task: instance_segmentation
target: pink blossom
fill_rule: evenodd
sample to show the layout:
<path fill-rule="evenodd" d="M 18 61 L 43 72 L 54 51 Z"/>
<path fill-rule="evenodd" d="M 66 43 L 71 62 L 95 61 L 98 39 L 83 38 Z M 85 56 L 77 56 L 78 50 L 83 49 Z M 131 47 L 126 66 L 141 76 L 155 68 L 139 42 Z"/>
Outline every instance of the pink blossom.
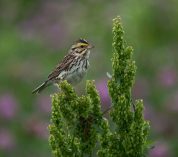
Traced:
<path fill-rule="evenodd" d="M 96 84 L 96 88 L 98 89 L 100 96 L 102 104 L 108 105 L 107 104 L 109 105 L 111 102 L 108 91 L 107 85 L 107 81 L 106 80 L 102 80 L 100 81 Z"/>
<path fill-rule="evenodd" d="M 171 87 L 175 85 L 177 81 L 177 74 L 175 69 L 166 67 L 166 68 L 161 69 L 159 73 L 158 74 L 158 80 L 162 86 L 167 87 Z"/>
<path fill-rule="evenodd" d="M 48 133 L 47 126 L 48 128 L 48 123 L 44 121 L 41 121 L 39 118 L 35 117 L 30 117 L 26 122 L 24 128 L 25 126 L 25 128 L 28 134 L 29 133 L 31 135 L 36 136 L 40 138 L 47 139 L 48 137 Z"/>
<path fill-rule="evenodd" d="M 149 154 L 149 157 L 170 157 L 171 155 L 170 156 L 170 151 L 168 145 L 165 143 L 158 143 L 158 145 L 157 143 L 153 149 L 152 148 Z"/>
<path fill-rule="evenodd" d="M 144 115 L 145 119 L 149 120 L 150 122 L 150 124 L 152 128 L 155 132 L 170 136 L 174 133 L 175 129 L 175 127 L 174 123 L 170 118 L 168 115 L 162 113 L 155 110 L 154 109 L 153 107 L 154 105 L 147 102 L 145 102 L 144 105 L 145 109 L 144 107 Z"/>
<path fill-rule="evenodd" d="M 0 97 L 0 117 L 8 119 L 11 119 L 15 117 L 17 109 L 17 103 L 15 97 L 10 94 L 5 94 L 1 96 Z"/>
<path fill-rule="evenodd" d="M 14 137 L 13 136 L 8 130 L 4 129 L 0 130 L 0 150 L 3 149 L 1 150 L 6 150 L 13 149 L 15 145 Z"/>
<path fill-rule="evenodd" d="M 22 34 L 24 38 L 31 39 L 36 38 L 40 38 L 48 45 L 58 49 L 60 47 L 65 44 L 64 41 L 66 41 L 68 34 L 68 26 L 65 21 L 65 19 L 61 16 L 65 13 L 66 9 L 70 7 L 70 3 L 66 2 L 68 1 L 62 2 L 58 6 L 58 2 L 48 1 L 47 1 L 41 5 L 40 10 L 37 15 L 33 16 L 32 18 L 28 19 L 21 24 L 21 26 L 20 30 L 22 30 Z"/>

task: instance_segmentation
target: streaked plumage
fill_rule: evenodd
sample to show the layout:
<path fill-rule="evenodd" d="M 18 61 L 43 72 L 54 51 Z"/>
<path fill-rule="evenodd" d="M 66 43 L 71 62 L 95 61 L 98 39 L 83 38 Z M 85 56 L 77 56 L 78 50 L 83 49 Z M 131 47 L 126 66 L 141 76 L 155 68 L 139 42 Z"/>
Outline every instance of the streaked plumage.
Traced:
<path fill-rule="evenodd" d="M 73 85 L 74 85 L 80 82 L 85 75 L 88 69 L 89 65 L 89 61 L 88 61 L 90 53 L 90 49 L 93 48 L 87 41 L 83 39 L 79 39 L 76 43 L 72 45 L 68 53 L 64 58 L 61 63 L 56 66 L 54 70 L 50 73 L 47 80 L 31 92 L 34 93 L 38 93 L 42 91 L 43 89 L 52 84 L 60 82 L 62 80 L 66 80 Z"/>

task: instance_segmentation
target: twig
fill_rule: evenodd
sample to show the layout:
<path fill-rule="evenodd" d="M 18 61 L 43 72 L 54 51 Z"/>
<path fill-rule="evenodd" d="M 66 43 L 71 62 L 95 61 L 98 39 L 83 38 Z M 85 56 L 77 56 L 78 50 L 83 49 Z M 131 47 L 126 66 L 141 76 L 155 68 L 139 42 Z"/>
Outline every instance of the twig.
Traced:
<path fill-rule="evenodd" d="M 132 98 L 131 97 L 131 102 L 133 109 L 134 113 L 136 110 L 136 108 Z"/>
<path fill-rule="evenodd" d="M 104 115 L 109 111 L 111 110 L 113 106 L 111 106 L 105 110 L 102 114 L 103 115 Z"/>

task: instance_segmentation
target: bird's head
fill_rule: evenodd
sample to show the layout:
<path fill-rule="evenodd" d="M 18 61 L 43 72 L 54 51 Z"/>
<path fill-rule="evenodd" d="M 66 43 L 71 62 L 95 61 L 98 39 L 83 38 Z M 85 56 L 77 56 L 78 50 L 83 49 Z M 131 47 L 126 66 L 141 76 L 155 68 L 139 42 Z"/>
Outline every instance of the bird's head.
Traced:
<path fill-rule="evenodd" d="M 77 55 L 83 55 L 87 53 L 88 52 L 90 52 L 88 51 L 94 47 L 94 46 L 90 44 L 84 39 L 80 39 L 78 40 L 73 44 L 71 48 L 71 52 L 76 54 Z"/>

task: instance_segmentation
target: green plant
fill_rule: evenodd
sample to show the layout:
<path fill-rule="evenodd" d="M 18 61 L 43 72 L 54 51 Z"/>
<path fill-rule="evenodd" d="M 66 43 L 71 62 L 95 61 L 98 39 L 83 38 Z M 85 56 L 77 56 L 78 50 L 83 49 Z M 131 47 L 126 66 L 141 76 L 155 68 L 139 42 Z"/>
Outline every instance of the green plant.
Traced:
<path fill-rule="evenodd" d="M 126 43 L 123 39 L 123 30 L 119 16 L 113 20 L 113 51 L 112 64 L 113 72 L 112 77 L 108 82 L 109 93 L 112 100 L 112 106 L 110 114 L 111 120 L 109 121 L 105 119 L 100 107 L 101 106 L 99 97 L 93 81 L 87 81 L 86 88 L 86 96 L 78 97 L 71 85 L 64 81 L 59 84 L 62 92 L 52 95 L 52 112 L 51 123 L 49 127 L 50 135 L 49 140 L 54 156 L 59 157 L 75 156 L 79 157 L 96 155 L 102 157 L 143 157 L 147 148 L 147 138 L 149 131 L 149 124 L 143 118 L 143 100 L 136 100 L 134 103 L 134 112 L 131 108 L 132 104 L 131 93 L 131 89 L 134 81 L 136 70 L 135 62 L 132 59 L 132 55 L 133 49 L 129 46 Z"/>

